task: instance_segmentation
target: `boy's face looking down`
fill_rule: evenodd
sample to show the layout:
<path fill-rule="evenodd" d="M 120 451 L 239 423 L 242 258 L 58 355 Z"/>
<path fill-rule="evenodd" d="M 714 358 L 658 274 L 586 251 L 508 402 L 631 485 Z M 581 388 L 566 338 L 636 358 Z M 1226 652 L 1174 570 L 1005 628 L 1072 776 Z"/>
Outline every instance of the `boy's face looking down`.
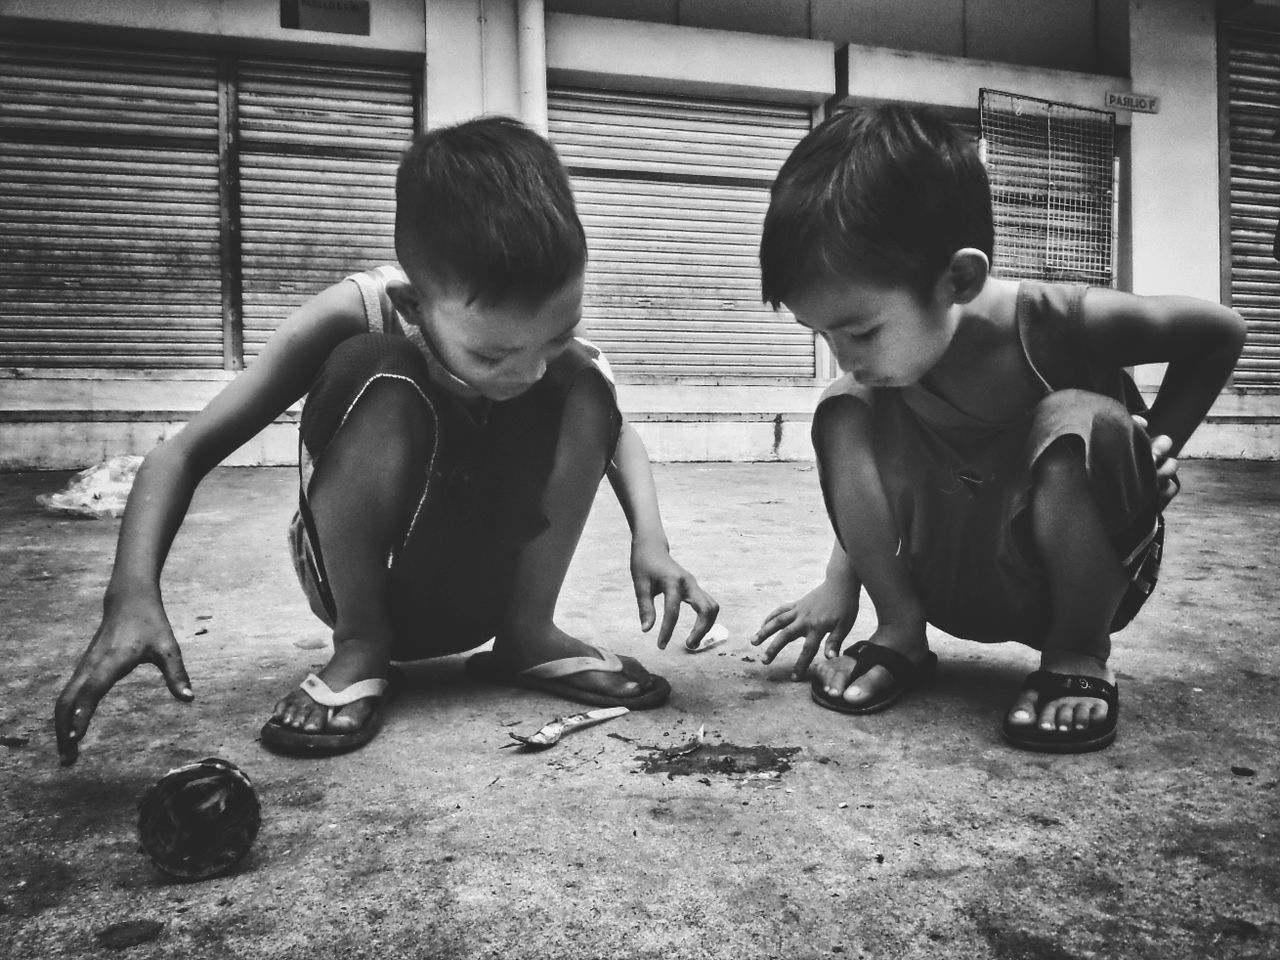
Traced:
<path fill-rule="evenodd" d="M 425 339 L 447 370 L 481 396 L 494 401 L 510 400 L 524 393 L 544 376 L 548 364 L 567 348 L 582 317 L 583 275 L 572 278 L 540 304 L 527 304 L 513 299 L 496 304 L 472 298 L 460 284 L 441 284 L 428 275 L 409 272 L 411 284 L 390 284 L 388 294 L 402 314 L 421 329 Z"/>
<path fill-rule="evenodd" d="M 870 387 L 906 387 L 919 381 L 937 365 L 952 343 L 960 321 L 961 306 L 974 298 L 981 290 L 987 275 L 986 256 L 977 250 L 957 251 L 949 266 L 934 283 L 926 299 L 904 284 L 881 284 L 853 276 L 824 275 L 806 282 L 785 303 L 798 322 L 820 334 L 827 342 L 841 370 L 851 374 L 858 383 Z"/>

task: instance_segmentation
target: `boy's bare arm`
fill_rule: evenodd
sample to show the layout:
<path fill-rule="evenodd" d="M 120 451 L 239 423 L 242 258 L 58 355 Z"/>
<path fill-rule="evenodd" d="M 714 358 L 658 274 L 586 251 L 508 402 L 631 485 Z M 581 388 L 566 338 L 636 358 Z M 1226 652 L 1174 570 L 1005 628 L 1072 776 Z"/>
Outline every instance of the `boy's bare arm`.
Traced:
<path fill-rule="evenodd" d="M 161 569 L 200 480 L 219 462 L 270 423 L 304 393 L 325 358 L 339 341 L 363 329 L 362 305 L 352 284 L 341 284 L 313 298 L 279 328 L 252 366 L 228 385 L 174 437 L 149 452 L 135 480 L 121 526 L 112 574 L 105 595 L 102 622 L 58 699 L 54 719 L 62 764 L 71 764 L 98 703 L 109 689 L 142 662 L 158 666 L 172 694 L 183 701 L 194 698 L 180 652 L 164 611 L 160 586 Z"/>
<path fill-rule="evenodd" d="M 1090 344 L 1100 357 L 1120 367 L 1148 363 L 1168 363 L 1167 368 L 1147 419 L 1150 436 L 1167 435 L 1172 443 L 1167 455 L 1175 457 L 1209 411 L 1233 371 L 1245 339 L 1246 325 L 1238 313 L 1218 304 L 1182 296 L 1141 296 L 1103 289 L 1089 289 L 1084 302 L 1084 327 Z"/>
<path fill-rule="evenodd" d="M 718 603 L 702 590 L 693 576 L 671 558 L 668 541 L 660 514 L 656 488 L 648 455 L 642 440 L 631 425 L 624 420 L 613 459 L 608 468 L 607 474 L 632 531 L 631 569 L 643 630 L 648 631 L 656 621 L 652 598 L 660 592 L 664 600 L 663 616 L 657 639 L 658 648 L 665 648 L 677 624 L 681 602 L 688 602 L 698 616 L 685 642 L 687 647 L 694 648 L 715 622 L 719 609 Z"/>

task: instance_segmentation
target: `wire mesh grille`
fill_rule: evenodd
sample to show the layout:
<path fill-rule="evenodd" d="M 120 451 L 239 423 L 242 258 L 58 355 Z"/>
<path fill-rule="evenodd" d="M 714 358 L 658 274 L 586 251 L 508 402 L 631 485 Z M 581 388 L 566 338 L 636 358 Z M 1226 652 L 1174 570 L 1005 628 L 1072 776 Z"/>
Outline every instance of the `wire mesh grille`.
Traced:
<path fill-rule="evenodd" d="M 991 185 L 996 236 L 993 267 L 1003 275 L 1013 278 L 1084 282 L 1098 287 L 1114 283 L 1115 215 L 1116 187 L 1113 113 L 982 88 L 979 107 L 983 152 Z"/>

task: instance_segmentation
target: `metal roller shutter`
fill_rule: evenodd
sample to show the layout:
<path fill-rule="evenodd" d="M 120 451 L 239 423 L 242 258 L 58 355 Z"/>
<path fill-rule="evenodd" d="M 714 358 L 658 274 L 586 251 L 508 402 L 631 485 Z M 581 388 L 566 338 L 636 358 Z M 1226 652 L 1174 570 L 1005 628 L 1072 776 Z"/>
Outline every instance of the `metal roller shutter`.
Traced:
<path fill-rule="evenodd" d="M 242 245 L 244 353 L 246 360 L 256 354 L 279 322 L 304 300 L 351 272 L 394 259 L 394 182 L 399 157 L 415 131 L 415 76 L 410 70 L 287 61 L 243 59 L 238 66 L 239 157 Z"/>
<path fill-rule="evenodd" d="M 220 367 L 223 361 L 220 283 L 217 159 L 218 101 L 216 60 L 198 55 L 0 43 L 0 265 L 0 363 L 13 366 Z"/>
<path fill-rule="evenodd" d="M 558 89 L 549 95 L 549 134 L 569 169 L 590 250 L 584 313 L 588 331 L 621 374 L 689 378 L 815 378 L 814 338 L 784 311 L 777 313 L 760 301 L 758 243 L 773 178 L 792 148 L 811 127 L 807 107 L 729 102 L 679 97 Z"/>
<path fill-rule="evenodd" d="M 1228 28 L 1230 176 L 1231 305 L 1248 320 L 1248 336 L 1233 379 L 1234 386 L 1280 386 L 1280 265 L 1272 254 L 1280 208 L 1280 32 L 1234 25 Z"/>

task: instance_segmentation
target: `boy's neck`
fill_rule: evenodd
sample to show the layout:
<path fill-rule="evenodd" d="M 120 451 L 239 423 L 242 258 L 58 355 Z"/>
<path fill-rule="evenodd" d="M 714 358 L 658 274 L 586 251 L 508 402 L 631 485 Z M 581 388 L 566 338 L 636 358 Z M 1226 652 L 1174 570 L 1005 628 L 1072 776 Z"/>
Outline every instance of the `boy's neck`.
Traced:
<path fill-rule="evenodd" d="M 432 380 L 461 402 L 464 407 L 471 409 L 482 407 L 487 401 L 482 394 L 447 367 L 425 330 L 418 325 L 406 323 L 402 325 L 410 337 L 418 343 L 427 365 L 429 375 Z"/>
<path fill-rule="evenodd" d="M 1017 326 L 1018 281 L 989 278 L 974 301 L 951 308 L 960 312 L 955 334 L 948 349 L 938 363 L 921 381 L 922 385 L 959 408 L 978 413 L 977 407 L 985 407 L 988 401 L 1003 394 L 1012 401 L 1018 394 L 1014 387 L 1020 379 L 1019 361 L 1021 346 Z"/>

